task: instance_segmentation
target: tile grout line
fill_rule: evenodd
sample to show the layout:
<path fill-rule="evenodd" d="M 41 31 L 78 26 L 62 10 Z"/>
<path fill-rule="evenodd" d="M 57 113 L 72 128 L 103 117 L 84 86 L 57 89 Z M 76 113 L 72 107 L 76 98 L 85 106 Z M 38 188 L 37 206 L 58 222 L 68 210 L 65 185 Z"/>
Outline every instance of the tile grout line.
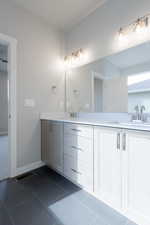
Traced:
<path fill-rule="evenodd" d="M 13 218 L 10 214 L 8 209 L 5 203 L 3 203 L 4 207 L 4 209 L 5 209 L 10 220 L 12 224 L 13 225 L 15 225 L 15 222 Z"/>

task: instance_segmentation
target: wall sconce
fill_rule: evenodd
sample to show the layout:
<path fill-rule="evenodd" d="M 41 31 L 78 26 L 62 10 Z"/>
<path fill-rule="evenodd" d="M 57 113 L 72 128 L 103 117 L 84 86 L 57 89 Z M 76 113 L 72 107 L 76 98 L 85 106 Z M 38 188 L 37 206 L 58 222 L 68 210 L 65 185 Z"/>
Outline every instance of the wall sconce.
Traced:
<path fill-rule="evenodd" d="M 148 27 L 149 24 L 150 14 L 148 14 L 144 16 L 139 18 L 138 19 L 127 26 L 126 27 L 122 27 L 120 28 L 118 33 L 119 35 L 119 39 L 122 40 L 125 36 L 126 35 L 129 33 L 134 32 L 138 32 L 136 33 L 142 32 L 144 28 Z"/>
<path fill-rule="evenodd" d="M 65 65 L 70 68 L 71 67 L 75 66 L 81 63 L 84 57 L 84 53 L 83 49 L 80 48 L 80 49 L 74 52 L 72 52 L 72 54 L 68 56 L 65 56 L 64 61 Z"/>
<path fill-rule="evenodd" d="M 76 97 L 77 96 L 80 94 L 79 90 L 75 89 L 74 88 L 73 93 Z"/>
<path fill-rule="evenodd" d="M 55 94 L 56 94 L 56 89 L 57 89 L 56 85 L 52 85 L 51 88 L 52 93 Z"/>

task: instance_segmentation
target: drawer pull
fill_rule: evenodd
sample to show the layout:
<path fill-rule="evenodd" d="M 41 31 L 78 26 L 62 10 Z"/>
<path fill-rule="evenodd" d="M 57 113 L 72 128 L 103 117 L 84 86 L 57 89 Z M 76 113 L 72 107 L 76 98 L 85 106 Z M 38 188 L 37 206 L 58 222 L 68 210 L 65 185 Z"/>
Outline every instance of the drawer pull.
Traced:
<path fill-rule="evenodd" d="M 117 150 L 120 150 L 120 133 L 117 133 Z"/>
<path fill-rule="evenodd" d="M 81 130 L 73 128 L 72 131 L 79 132 L 81 132 Z"/>
<path fill-rule="evenodd" d="M 71 146 L 71 148 L 81 151 L 84 151 L 82 149 L 74 146 Z"/>
<path fill-rule="evenodd" d="M 74 173 L 82 175 L 80 174 L 83 174 L 74 169 L 71 169 Z"/>
<path fill-rule="evenodd" d="M 126 152 L 126 134 L 124 132 L 123 137 L 123 148 L 122 146 L 124 152 L 125 150 Z"/>

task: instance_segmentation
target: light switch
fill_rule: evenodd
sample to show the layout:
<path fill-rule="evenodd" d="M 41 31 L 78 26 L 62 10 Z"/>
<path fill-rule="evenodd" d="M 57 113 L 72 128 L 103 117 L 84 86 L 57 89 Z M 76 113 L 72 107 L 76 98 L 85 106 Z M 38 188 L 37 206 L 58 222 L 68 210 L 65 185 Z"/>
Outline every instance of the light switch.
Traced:
<path fill-rule="evenodd" d="M 35 100 L 33 99 L 25 99 L 24 102 L 24 106 L 27 107 L 31 107 L 31 108 L 35 107 Z"/>

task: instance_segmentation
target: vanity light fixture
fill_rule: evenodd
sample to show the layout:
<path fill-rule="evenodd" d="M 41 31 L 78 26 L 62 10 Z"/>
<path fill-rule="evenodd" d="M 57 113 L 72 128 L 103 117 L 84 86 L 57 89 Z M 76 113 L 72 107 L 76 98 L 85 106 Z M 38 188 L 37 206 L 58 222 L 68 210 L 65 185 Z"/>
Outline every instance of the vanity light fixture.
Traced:
<path fill-rule="evenodd" d="M 120 40 L 126 35 L 131 32 L 138 32 L 136 33 L 142 32 L 144 28 L 148 27 L 150 18 L 150 14 L 148 14 L 144 16 L 139 18 L 138 19 L 127 26 L 126 27 L 122 27 L 120 28 L 118 34 L 119 32 L 119 38 Z"/>
<path fill-rule="evenodd" d="M 120 28 L 119 31 L 119 40 L 122 40 L 124 36 L 124 33 L 123 28 Z"/>
<path fill-rule="evenodd" d="M 80 49 L 76 51 L 71 53 L 71 55 L 67 56 L 65 56 L 64 61 L 66 66 L 68 67 L 72 67 L 81 63 L 84 56 L 84 52 L 82 48 L 80 48 Z"/>

